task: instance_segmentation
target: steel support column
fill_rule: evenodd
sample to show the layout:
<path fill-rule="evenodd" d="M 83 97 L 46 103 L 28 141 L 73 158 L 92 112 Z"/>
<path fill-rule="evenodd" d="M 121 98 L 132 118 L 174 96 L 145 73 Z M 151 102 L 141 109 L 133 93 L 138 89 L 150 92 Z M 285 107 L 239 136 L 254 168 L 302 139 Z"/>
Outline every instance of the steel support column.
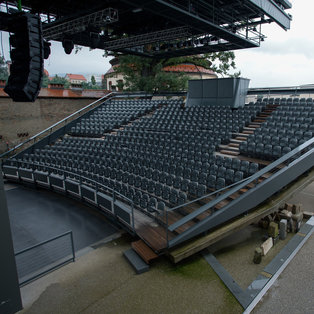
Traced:
<path fill-rule="evenodd" d="M 10 224 L 6 199 L 2 175 L 2 171 L 0 171 L 0 247 L 1 251 L 0 270 L 0 313 L 7 314 L 15 313 L 22 309 L 22 303 L 20 293 L 13 246 Z"/>

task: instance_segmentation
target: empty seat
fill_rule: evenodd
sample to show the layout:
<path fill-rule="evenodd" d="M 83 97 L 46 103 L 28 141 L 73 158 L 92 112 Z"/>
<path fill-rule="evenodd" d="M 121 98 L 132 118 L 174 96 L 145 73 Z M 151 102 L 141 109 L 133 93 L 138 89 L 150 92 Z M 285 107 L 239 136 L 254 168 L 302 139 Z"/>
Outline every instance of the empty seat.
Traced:
<path fill-rule="evenodd" d="M 149 200 L 147 208 L 148 211 L 152 213 L 157 211 L 157 199 L 153 197 L 152 196 Z"/>
<path fill-rule="evenodd" d="M 225 179 L 223 178 L 218 178 L 216 182 L 215 189 L 218 190 L 219 190 L 225 187 Z"/>
<path fill-rule="evenodd" d="M 241 171 L 236 171 L 234 177 L 234 182 L 237 182 L 243 180 L 244 176 L 243 172 Z"/>
<path fill-rule="evenodd" d="M 174 189 L 171 189 L 170 191 L 170 195 L 169 200 L 171 204 L 176 205 L 178 204 L 179 193 L 178 190 Z"/>
<path fill-rule="evenodd" d="M 225 180 L 226 178 L 226 183 L 229 184 L 233 183 L 234 177 L 234 172 L 236 172 L 232 169 L 227 169 L 226 171 Z"/>
<path fill-rule="evenodd" d="M 205 195 L 206 193 L 206 186 L 202 184 L 199 184 L 197 188 L 197 197 L 201 197 Z"/>
<path fill-rule="evenodd" d="M 250 163 L 248 174 L 251 175 L 255 174 L 257 171 L 258 173 L 259 167 L 258 163 Z"/>
<path fill-rule="evenodd" d="M 161 201 L 159 201 L 157 205 L 157 209 L 159 212 L 163 212 L 165 209 L 165 203 Z"/>

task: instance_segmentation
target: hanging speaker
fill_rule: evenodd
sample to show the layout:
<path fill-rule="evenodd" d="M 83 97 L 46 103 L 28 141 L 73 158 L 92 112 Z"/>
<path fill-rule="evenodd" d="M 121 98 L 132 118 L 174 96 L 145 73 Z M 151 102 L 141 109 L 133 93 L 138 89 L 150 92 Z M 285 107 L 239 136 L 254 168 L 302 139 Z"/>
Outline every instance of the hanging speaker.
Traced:
<path fill-rule="evenodd" d="M 4 90 L 14 101 L 21 102 L 31 102 L 35 101 L 40 90 L 43 73 L 44 55 L 44 47 L 42 35 L 42 29 L 40 17 L 26 12 L 19 12 L 10 16 L 10 27 L 12 34 L 10 37 L 11 52 L 10 53 L 12 64 L 11 63 L 10 74 L 7 84 Z"/>

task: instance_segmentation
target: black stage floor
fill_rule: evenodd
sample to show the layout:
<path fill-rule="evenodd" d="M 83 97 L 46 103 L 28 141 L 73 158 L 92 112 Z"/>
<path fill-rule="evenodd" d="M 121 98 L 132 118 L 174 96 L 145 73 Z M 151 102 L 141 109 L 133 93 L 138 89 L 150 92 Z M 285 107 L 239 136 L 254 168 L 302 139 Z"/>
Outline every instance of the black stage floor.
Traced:
<path fill-rule="evenodd" d="M 118 231 L 117 229 L 97 214 L 90 208 L 79 202 L 53 192 L 45 190 L 38 190 L 22 186 L 7 188 L 6 193 L 12 233 L 15 252 L 61 234 L 72 229 L 75 249 L 77 251 L 105 238 Z"/>

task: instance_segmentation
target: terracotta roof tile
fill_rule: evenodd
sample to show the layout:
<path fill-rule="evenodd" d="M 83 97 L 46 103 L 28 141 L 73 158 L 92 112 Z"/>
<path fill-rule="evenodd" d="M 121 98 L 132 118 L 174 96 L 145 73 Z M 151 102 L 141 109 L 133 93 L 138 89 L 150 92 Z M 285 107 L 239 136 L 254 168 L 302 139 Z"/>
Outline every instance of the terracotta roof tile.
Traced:
<path fill-rule="evenodd" d="M 215 74 L 212 70 L 208 69 L 207 69 L 201 66 L 197 66 L 193 64 L 178 64 L 180 65 L 167 66 L 163 68 L 164 71 L 169 72 L 176 72 L 195 73 L 200 73 L 198 72 L 209 74 L 215 75 Z"/>
<path fill-rule="evenodd" d="M 83 75 L 79 74 L 66 74 L 66 75 L 69 79 L 76 80 L 81 80 L 86 81 L 86 79 Z"/>

